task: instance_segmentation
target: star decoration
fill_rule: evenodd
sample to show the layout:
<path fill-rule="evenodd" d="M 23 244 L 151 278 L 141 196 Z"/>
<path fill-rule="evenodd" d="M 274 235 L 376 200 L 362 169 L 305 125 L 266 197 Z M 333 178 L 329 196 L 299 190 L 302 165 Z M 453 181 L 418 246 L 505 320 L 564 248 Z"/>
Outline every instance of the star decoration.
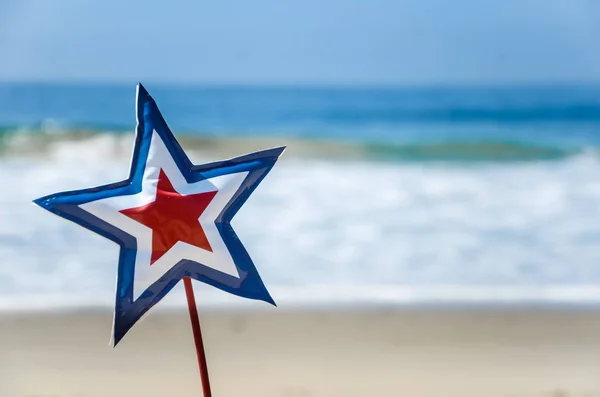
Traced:
<path fill-rule="evenodd" d="M 210 244 L 198 220 L 218 191 L 212 191 L 187 195 L 182 195 L 175 191 L 165 172 L 161 168 L 159 175 L 156 191 L 155 201 L 139 207 L 121 210 L 121 213 L 152 229 L 152 253 L 150 266 L 178 242 L 181 241 L 212 252 Z"/>
<path fill-rule="evenodd" d="M 263 283 L 250 257 L 229 222 L 275 164 L 285 147 L 269 149 L 222 161 L 200 165 L 192 164 L 168 127 L 153 99 L 140 83 L 137 88 L 136 114 L 137 118 L 136 134 L 129 178 L 123 181 L 88 189 L 57 193 L 34 200 L 41 207 L 113 241 L 120 245 L 115 308 L 111 344 L 115 347 L 128 331 L 184 277 L 189 277 L 241 297 L 275 303 Z"/>

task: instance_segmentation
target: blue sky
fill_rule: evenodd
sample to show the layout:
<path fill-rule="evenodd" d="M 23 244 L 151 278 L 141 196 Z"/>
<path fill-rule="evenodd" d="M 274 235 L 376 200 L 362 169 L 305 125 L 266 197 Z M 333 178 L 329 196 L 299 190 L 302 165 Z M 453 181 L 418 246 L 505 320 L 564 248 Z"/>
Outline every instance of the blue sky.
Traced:
<path fill-rule="evenodd" d="M 139 81 L 262 84 L 432 84 L 600 81 L 600 2 L 592 0 L 303 0 L 143 1 L 139 0 L 0 0 L 0 80 L 54 80 L 135 82 Z"/>

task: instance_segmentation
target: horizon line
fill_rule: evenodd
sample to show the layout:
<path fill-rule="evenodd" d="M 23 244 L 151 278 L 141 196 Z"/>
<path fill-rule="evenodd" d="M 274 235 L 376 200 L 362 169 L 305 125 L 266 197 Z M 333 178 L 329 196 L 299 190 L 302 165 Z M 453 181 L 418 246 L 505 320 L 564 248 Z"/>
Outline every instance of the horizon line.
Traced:
<path fill-rule="evenodd" d="M 195 88 L 205 87 L 224 88 L 328 88 L 355 89 L 418 89 L 461 88 L 512 88 L 537 87 L 541 88 L 550 87 L 580 87 L 584 86 L 593 87 L 600 86 L 600 80 L 595 81 L 560 80 L 538 81 L 534 80 L 512 81 L 492 81 L 420 82 L 328 82 L 310 81 L 302 82 L 298 81 L 280 82 L 251 82 L 219 81 L 201 81 L 197 80 L 188 82 L 177 80 L 143 79 L 116 79 L 112 80 L 106 79 L 6 79 L 0 78 L 0 85 L 52 85 L 75 86 L 136 86 L 140 83 L 146 86 L 178 88 L 186 87 Z"/>

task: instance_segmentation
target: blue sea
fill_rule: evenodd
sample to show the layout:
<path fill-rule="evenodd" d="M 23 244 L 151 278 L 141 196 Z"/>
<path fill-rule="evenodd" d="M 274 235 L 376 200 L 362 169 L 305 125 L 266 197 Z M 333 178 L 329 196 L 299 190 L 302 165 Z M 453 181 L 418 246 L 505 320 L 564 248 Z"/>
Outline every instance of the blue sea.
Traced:
<path fill-rule="evenodd" d="M 252 150 L 284 144 L 289 149 L 232 222 L 279 306 L 306 304 L 539 303 L 600 304 L 600 86 L 462 87 L 408 87 L 404 88 L 177 86 L 144 84 L 158 104 L 168 124 L 196 163 L 242 154 Z M 54 192 L 90 187 L 123 179 L 128 175 L 135 123 L 135 85 L 5 84 L 0 84 L 0 307 L 4 309 L 92 305 L 109 306 L 113 303 L 118 249 L 114 243 L 35 207 L 30 200 Z M 198 300 L 201 304 L 262 306 L 198 284 Z M 180 289 L 166 299 L 164 306 L 186 304 Z"/>

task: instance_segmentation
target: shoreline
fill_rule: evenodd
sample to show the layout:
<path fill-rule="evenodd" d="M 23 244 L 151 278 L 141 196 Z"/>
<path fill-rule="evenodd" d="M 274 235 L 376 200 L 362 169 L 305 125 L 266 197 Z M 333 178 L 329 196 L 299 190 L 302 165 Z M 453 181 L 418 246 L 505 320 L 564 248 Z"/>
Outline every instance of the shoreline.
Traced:
<path fill-rule="evenodd" d="M 600 309 L 600 285 L 590 284 L 581 285 L 571 284 L 542 286 L 538 285 L 515 285 L 480 286 L 447 284 L 449 285 L 423 285 L 337 286 L 323 285 L 290 287 L 284 286 L 272 286 L 270 291 L 277 305 L 277 310 L 304 310 L 309 311 L 332 310 L 376 310 L 381 309 L 402 310 L 414 308 L 419 309 L 508 309 L 581 308 L 593 310 Z M 5 313 L 55 311 L 65 312 L 72 311 L 112 311 L 114 302 L 113 291 L 106 292 L 100 301 L 97 295 L 82 295 L 78 293 L 51 293 L 8 298 L 0 295 L 0 314 Z M 241 298 L 228 294 L 196 281 L 197 305 L 201 310 L 212 311 L 227 311 L 248 310 L 253 311 L 274 310 L 273 306 L 264 302 Z M 153 310 L 175 310 L 184 309 L 186 300 L 182 286 L 178 284 Z"/>
<path fill-rule="evenodd" d="M 198 311 L 209 314 L 244 314 L 287 313 L 343 313 L 347 312 L 372 313 L 393 311 L 400 312 L 424 311 L 428 312 L 443 311 L 458 312 L 462 311 L 479 312 L 516 312 L 531 311 L 552 312 L 571 311 L 600 313 L 600 302 L 592 301 L 577 302 L 573 301 L 559 301 L 493 302 L 377 302 L 352 302 L 288 303 L 276 306 L 269 305 L 264 302 L 242 302 L 238 304 L 197 302 Z M 0 316 L 14 316 L 18 317 L 36 315 L 48 316 L 65 315 L 74 315 L 84 313 L 104 314 L 113 312 L 113 305 L 71 305 L 48 307 L 42 306 L 20 307 L 0 307 Z M 187 307 L 184 300 L 179 304 L 164 304 L 160 302 L 149 311 L 152 313 L 166 314 L 171 313 L 187 313 Z"/>

